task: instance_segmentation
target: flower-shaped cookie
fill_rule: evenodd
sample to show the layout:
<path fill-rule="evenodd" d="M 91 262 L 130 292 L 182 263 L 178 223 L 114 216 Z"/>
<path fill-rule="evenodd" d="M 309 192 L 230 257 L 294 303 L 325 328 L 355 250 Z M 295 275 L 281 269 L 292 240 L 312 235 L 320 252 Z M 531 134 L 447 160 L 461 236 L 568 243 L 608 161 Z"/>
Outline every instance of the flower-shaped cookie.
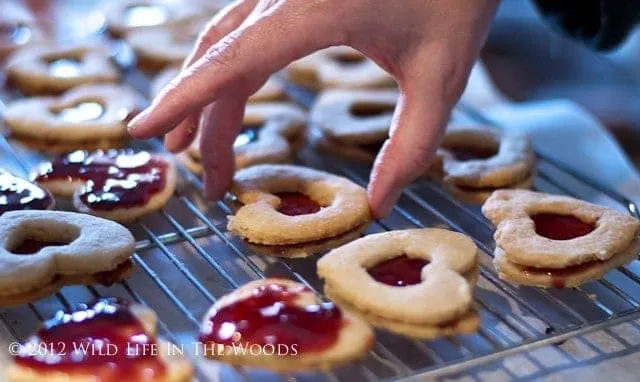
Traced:
<path fill-rule="evenodd" d="M 124 37 L 129 33 L 137 30 L 146 29 L 156 29 L 184 26 L 191 24 L 200 20 L 208 15 L 211 11 L 204 9 L 198 1 L 170 0 L 116 0 L 111 1 L 105 12 L 108 31 L 114 35 L 120 37 Z"/>
<path fill-rule="evenodd" d="M 374 326 L 411 337 L 422 338 L 434 338 L 439 336 L 474 332 L 479 325 L 479 318 L 473 307 L 472 291 L 477 278 L 477 247 L 468 236 L 446 230 L 429 228 L 386 232 L 367 236 L 333 250 L 318 261 L 318 274 L 325 282 L 325 293 L 340 306 L 362 316 Z"/>
<path fill-rule="evenodd" d="M 120 77 L 118 70 L 111 62 L 108 50 L 104 46 L 75 45 L 71 46 L 54 44 L 38 45 L 24 48 L 17 52 L 8 59 L 7 68 L 8 79 L 22 92 L 29 95 L 44 94 L 58 94 L 77 86 L 89 83 L 117 82 Z"/>
<path fill-rule="evenodd" d="M 157 327 L 157 317 L 154 311 L 145 306 L 114 298 L 101 298 L 95 301 L 58 312 L 22 344 L 11 365 L 3 371 L 6 381 L 12 382 L 45 380 L 50 382 L 87 381 L 150 381 L 183 382 L 191 380 L 193 376 L 193 370 L 187 359 L 177 351 L 175 345 L 156 337 Z"/>
<path fill-rule="evenodd" d="M 267 279 L 252 282 L 219 299 L 206 315 L 202 323 L 200 338 L 207 357 L 237 365 L 261 367 L 281 372 L 308 369 L 328 369 L 337 365 L 362 358 L 373 345 L 374 339 L 372 330 L 364 321 L 342 310 L 333 304 L 320 301 L 314 293 L 302 284 L 283 279 Z M 237 350 L 241 347 L 254 350 L 244 352 Z"/>
<path fill-rule="evenodd" d="M 299 147 L 303 145 L 306 120 L 306 113 L 298 106 L 288 103 L 275 103 L 268 102 L 264 103 L 247 104 L 243 122 L 244 128 L 234 142 L 235 165 L 238 169 L 262 163 L 277 163 L 290 161 Z M 178 156 L 182 163 L 191 171 L 197 174 L 202 174 L 201 153 L 198 138 L 187 151 Z"/>
<path fill-rule="evenodd" d="M 310 126 L 319 131 L 314 143 L 318 148 L 353 159 L 368 162 L 373 162 L 380 148 L 388 137 L 395 107 L 398 97 L 398 92 L 394 90 L 348 90 L 336 89 L 323 92 L 314 105 L 310 113 Z"/>
<path fill-rule="evenodd" d="M 54 208 L 55 202 L 51 194 L 46 190 L 37 185 L 32 183 L 27 180 L 12 174 L 0 168 L 0 215 L 6 212 L 16 210 L 46 210 Z"/>
<path fill-rule="evenodd" d="M 16 100 L 8 105 L 3 117 L 12 138 L 16 139 L 33 149 L 55 153 L 62 153 L 80 149 L 89 150 L 116 148 L 124 146 L 128 139 L 126 124 L 141 109 L 144 99 L 128 86 L 112 84 L 89 84 L 74 88 L 57 97 L 35 97 Z"/>
<path fill-rule="evenodd" d="M 146 152 L 134 152 L 130 150 L 109 150 L 92 152 L 78 151 L 59 157 L 50 162 L 40 165 L 33 175 L 36 182 L 51 191 L 54 195 L 64 197 L 73 197 L 73 203 L 77 210 L 121 222 L 127 222 L 160 209 L 166 204 L 174 192 L 177 176 L 174 162 L 170 157 Z"/>
<path fill-rule="evenodd" d="M 289 80 L 303 87 L 316 90 L 335 88 L 347 88 L 356 89 L 394 87 L 395 83 L 393 77 L 361 53 L 349 47 L 343 46 L 336 46 L 319 51 L 292 63 L 284 71 Z"/>
<path fill-rule="evenodd" d="M 134 239 L 130 232 L 122 226 L 114 222 L 96 217 L 69 212 L 49 211 L 11 211 L 0 216 L 0 306 L 11 306 L 33 301 L 55 293 L 65 285 L 102 283 L 108 285 L 125 278 L 132 269 L 131 257 L 134 249 Z"/>
<path fill-rule="evenodd" d="M 453 125 L 447 129 L 435 163 L 430 170 L 431 175 L 442 179 L 444 185 L 455 196 L 468 203 L 481 203 L 488 198 L 493 191 L 502 188 L 530 188 L 534 183 L 536 158 L 529 138 L 521 133 L 484 126 L 459 126 Z"/>
<path fill-rule="evenodd" d="M 230 216 L 228 226 L 229 230 L 253 243 L 272 245 L 297 244 L 332 238 L 346 233 L 368 223 L 371 218 L 367 199 L 366 190 L 345 178 L 309 168 L 290 165 L 258 165 L 241 170 L 236 174 L 231 191 L 243 205 L 234 216 Z"/>
<path fill-rule="evenodd" d="M 493 193 L 482 207 L 483 214 L 496 225 L 494 263 L 501 278 L 521 284 L 544 287 L 572 287 L 601 277 L 608 271 L 637 258 L 640 252 L 640 223 L 637 219 L 608 208 L 572 198 L 522 190 L 501 190 Z"/>

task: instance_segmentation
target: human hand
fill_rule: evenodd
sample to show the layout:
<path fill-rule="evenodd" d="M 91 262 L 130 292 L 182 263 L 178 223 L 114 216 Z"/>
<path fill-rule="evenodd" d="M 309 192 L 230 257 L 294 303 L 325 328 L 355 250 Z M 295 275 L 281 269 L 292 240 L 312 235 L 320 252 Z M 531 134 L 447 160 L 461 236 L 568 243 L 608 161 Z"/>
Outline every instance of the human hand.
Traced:
<path fill-rule="evenodd" d="M 262 85 L 270 75 L 293 61 L 320 49 L 337 45 L 348 45 L 362 52 L 394 76 L 399 85 L 400 95 L 390 133 L 375 162 L 369 187 L 369 200 L 373 213 L 379 217 L 387 216 L 405 186 L 425 172 L 439 143 L 452 109 L 464 88 L 469 73 L 483 43 L 499 0 L 238 0 L 226 8 L 211 21 L 199 38 L 195 49 L 180 75 L 167 86 L 146 110 L 131 121 L 129 132 L 135 138 L 143 139 L 166 134 L 165 145 L 170 151 L 179 152 L 188 147 L 195 137 L 201 113 L 202 128 L 200 142 L 204 172 L 205 195 L 210 199 L 218 199 L 223 196 L 233 177 L 234 165 L 232 145 L 241 128 L 245 104 L 248 97 Z"/>

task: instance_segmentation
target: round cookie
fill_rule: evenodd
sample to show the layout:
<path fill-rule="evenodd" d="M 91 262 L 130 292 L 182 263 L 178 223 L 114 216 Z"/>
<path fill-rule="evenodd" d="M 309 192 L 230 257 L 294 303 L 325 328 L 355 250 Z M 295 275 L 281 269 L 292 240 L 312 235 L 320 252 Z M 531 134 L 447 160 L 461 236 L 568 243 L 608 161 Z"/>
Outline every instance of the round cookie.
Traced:
<path fill-rule="evenodd" d="M 247 104 L 243 120 L 244 128 L 234 142 L 235 164 L 236 168 L 239 169 L 262 163 L 278 163 L 290 161 L 304 140 L 304 135 L 306 123 L 306 113 L 299 107 L 291 103 L 263 103 Z M 199 139 L 197 138 L 186 152 L 178 157 L 187 168 L 197 174 L 202 174 L 201 151 L 199 147 Z"/>
<path fill-rule="evenodd" d="M 23 93 L 29 95 L 58 94 L 77 86 L 90 83 L 117 82 L 120 77 L 118 70 L 111 62 L 109 53 L 106 47 L 98 45 L 64 45 L 49 43 L 24 48 L 9 57 L 6 70 L 9 81 Z"/>
<path fill-rule="evenodd" d="M 318 274 L 325 282 L 325 292 L 338 303 L 343 302 L 366 318 L 370 318 L 373 325 L 414 337 L 427 338 L 453 332 L 456 328 L 468 333 L 475 330 L 479 321 L 473 308 L 472 290 L 477 276 L 477 248 L 470 238 L 462 234 L 446 230 L 429 228 L 386 232 L 367 236 L 333 250 L 318 261 Z"/>
<path fill-rule="evenodd" d="M 206 349 L 205 356 L 235 365 L 266 368 L 278 372 L 283 372 L 316 369 L 326 370 L 364 357 L 374 343 L 373 331 L 364 321 L 330 303 L 324 303 L 310 290 L 302 284 L 284 279 L 267 279 L 254 281 L 219 299 L 204 317 L 200 337 Z M 242 346 L 259 347 L 263 350 L 259 352 L 233 351 Z M 236 332 L 226 333 L 226 329 L 235 327 Z M 241 326 L 236 325 L 241 319 L 245 323 Z M 276 347 L 275 353 L 270 351 L 270 347 Z"/>
<path fill-rule="evenodd" d="M 20 177 L 14 175 L 0 168 L 0 215 L 8 211 L 21 210 L 47 210 L 52 209 L 55 205 L 55 201 L 53 197 L 47 190 Z"/>
<path fill-rule="evenodd" d="M 105 12 L 106 18 L 107 28 L 109 32 L 118 37 L 124 37 L 129 33 L 137 30 L 153 28 L 166 28 L 182 26 L 187 26 L 202 19 L 213 15 L 212 11 L 205 10 L 198 1 L 191 1 L 143 0 L 117 0 L 111 2 Z"/>
<path fill-rule="evenodd" d="M 96 217 L 69 212 L 49 211 L 11 211 L 0 216 L 0 306 L 11 306 L 33 301 L 56 292 L 65 285 L 102 283 L 109 284 L 123 279 L 130 273 L 132 264 L 129 260 L 133 253 L 135 245 L 133 237 L 127 229 L 117 223 Z"/>
<path fill-rule="evenodd" d="M 496 246 L 494 257 L 494 264 L 502 278 L 523 284 L 547 287 L 571 287 L 600 277 L 609 270 L 630 261 L 638 252 L 640 237 L 640 221 L 632 217 L 611 209 L 569 197 L 552 195 L 522 190 L 501 190 L 493 193 L 482 207 L 483 214 L 497 226 L 494 235 Z"/>
<path fill-rule="evenodd" d="M 371 218 L 367 197 L 366 190 L 345 178 L 309 168 L 291 165 L 257 165 L 238 171 L 230 192 L 243 204 L 234 215 L 229 217 L 228 230 L 253 243 L 272 245 L 299 244 L 331 238 L 348 232 L 369 222 Z"/>
<path fill-rule="evenodd" d="M 389 132 L 398 95 L 397 90 L 353 90 L 335 89 L 325 91 L 319 96 L 310 113 L 310 125 L 319 131 L 314 140 L 315 147 L 352 159 L 368 162 L 373 162 L 381 146 L 389 136 Z"/>
<path fill-rule="evenodd" d="M 357 89 L 374 88 L 395 87 L 395 82 L 394 78 L 375 63 L 353 48 L 342 46 L 337 46 L 321 50 L 292 63 L 285 70 L 285 74 L 290 81 L 303 87 L 315 90 L 334 88 L 344 88 Z"/>
<path fill-rule="evenodd" d="M 85 151 L 76 151 L 39 166 L 33 175 L 36 182 L 49 190 L 55 195 L 63 197 L 72 197 L 74 206 L 78 211 L 122 222 L 128 222 L 163 208 L 174 193 L 177 180 L 175 164 L 172 158 L 165 155 L 136 152 L 129 150 L 111 150 L 90 153 Z"/>
<path fill-rule="evenodd" d="M 79 149 L 92 150 L 122 147 L 128 140 L 126 125 L 129 120 L 140 111 L 144 102 L 143 98 L 127 85 L 107 84 L 89 84 L 80 86 L 66 92 L 58 97 L 35 97 L 16 100 L 8 105 L 3 116 L 11 137 L 37 150 L 55 153 L 63 153 Z"/>
<path fill-rule="evenodd" d="M 529 138 L 521 133 L 484 126 L 450 126 L 447 130 L 437 154 L 443 169 L 436 169 L 443 172 L 445 182 L 469 188 L 489 188 L 508 187 L 531 177 L 535 162 L 535 155 Z"/>
<path fill-rule="evenodd" d="M 490 197 L 493 192 L 500 188 L 476 188 L 460 186 L 447 182 L 443 182 L 443 186 L 447 190 L 457 199 L 469 204 L 482 204 Z M 536 175 L 535 169 L 533 169 L 531 175 L 521 181 L 514 184 L 509 184 L 508 189 L 529 189 L 534 186 Z"/>
<path fill-rule="evenodd" d="M 193 369 L 186 357 L 178 352 L 170 350 L 174 345 L 161 338 L 157 338 L 157 317 L 154 311 L 144 305 L 132 304 L 113 298 L 102 298 L 85 305 L 59 312 L 22 344 L 21 353 L 15 356 L 12 363 L 3 373 L 6 380 L 12 382 L 43 380 L 58 382 L 88 382 L 98 380 L 161 380 L 167 382 L 187 382 L 193 378 Z M 86 351 L 81 358 L 78 354 L 71 361 L 71 349 L 78 343 L 98 347 L 103 338 L 110 346 L 110 351 L 96 352 Z M 30 355 L 34 353 L 39 354 L 45 352 L 51 355 L 49 363 L 45 363 Z M 45 342 L 51 344 L 44 348 L 38 345 Z M 73 314 L 74 320 L 67 319 Z"/>

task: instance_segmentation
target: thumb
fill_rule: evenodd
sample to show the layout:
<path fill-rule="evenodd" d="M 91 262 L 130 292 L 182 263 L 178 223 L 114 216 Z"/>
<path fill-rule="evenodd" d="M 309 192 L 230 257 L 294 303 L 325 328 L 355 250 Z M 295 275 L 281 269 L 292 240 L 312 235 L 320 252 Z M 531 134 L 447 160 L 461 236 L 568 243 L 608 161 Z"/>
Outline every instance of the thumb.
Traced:
<path fill-rule="evenodd" d="M 401 93 L 396 109 L 390 132 L 390 137 L 383 146 L 375 161 L 368 190 L 370 206 L 375 216 L 379 218 L 386 217 L 391 211 L 405 186 L 424 174 L 431 162 L 450 117 L 451 111 L 461 94 L 470 71 L 473 60 L 469 59 L 462 62 L 443 52 L 432 53 L 428 60 L 417 60 L 406 67 L 419 68 L 406 71 L 399 76 Z"/>

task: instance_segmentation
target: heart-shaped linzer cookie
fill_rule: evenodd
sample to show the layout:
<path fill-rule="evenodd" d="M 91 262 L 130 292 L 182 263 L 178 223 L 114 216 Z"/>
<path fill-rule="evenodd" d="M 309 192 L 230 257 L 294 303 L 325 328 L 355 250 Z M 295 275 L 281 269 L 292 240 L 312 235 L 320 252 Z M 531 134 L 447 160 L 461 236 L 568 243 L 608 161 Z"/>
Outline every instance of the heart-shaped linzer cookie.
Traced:
<path fill-rule="evenodd" d="M 31 148 L 54 153 L 62 153 L 77 150 L 96 150 L 122 147 L 128 140 L 126 124 L 141 108 L 144 103 L 143 98 L 129 86 L 110 84 L 91 84 L 75 88 L 57 97 L 36 97 L 17 100 L 9 104 L 3 116 L 12 139 L 16 139 Z"/>
<path fill-rule="evenodd" d="M 493 193 L 482 207 L 483 214 L 496 225 L 494 263 L 501 278 L 526 285 L 546 287 L 571 287 L 602 277 L 605 273 L 638 257 L 640 250 L 640 221 L 632 217 L 606 207 L 567 197 L 522 190 L 501 190 Z"/>
<path fill-rule="evenodd" d="M 51 194 L 45 189 L 25 179 L 16 176 L 0 168 L 0 215 L 6 212 L 16 210 L 46 210 L 54 208 L 55 202 Z"/>
<path fill-rule="evenodd" d="M 388 137 L 395 107 L 399 93 L 395 90 L 347 90 L 337 89 L 323 92 L 314 105 L 310 115 L 310 124 L 317 136 L 314 140 L 314 144 L 319 148 L 345 157 L 366 162 L 373 162 L 383 144 Z"/>
<path fill-rule="evenodd" d="M 334 88 L 363 89 L 395 87 L 395 81 L 393 77 L 372 61 L 356 50 L 346 46 L 335 46 L 314 53 L 292 63 L 284 70 L 285 74 L 289 80 L 301 86 L 311 89 L 318 90 Z"/>
<path fill-rule="evenodd" d="M 173 159 L 167 156 L 145 152 L 135 152 L 131 150 L 111 150 L 94 152 L 78 151 L 59 157 L 50 162 L 40 165 L 33 175 L 36 182 L 49 190 L 56 196 L 73 197 L 74 206 L 80 211 L 122 222 L 132 221 L 142 216 L 160 209 L 168 202 L 175 189 L 177 175 Z"/>
<path fill-rule="evenodd" d="M 243 168 L 262 163 L 278 163 L 290 161 L 295 153 L 304 143 L 304 135 L 306 120 L 306 113 L 299 107 L 293 104 L 282 102 L 249 103 L 246 107 L 243 122 L 244 127 L 234 142 L 234 150 L 237 169 Z M 178 156 L 182 163 L 191 171 L 197 174 L 202 174 L 201 153 L 199 139 L 196 139 L 193 145 L 184 153 Z"/>
<path fill-rule="evenodd" d="M 53 317 L 49 319 L 21 345 L 19 353 L 14 355 L 12 363 L 4 371 L 5 380 L 9 382 L 46 380 L 53 381 L 92 381 L 99 380 L 104 382 L 127 381 L 150 381 L 183 382 L 192 379 L 193 369 L 185 356 L 180 353 L 174 345 L 156 336 L 158 319 L 155 312 L 148 307 L 115 298 L 101 298 L 94 301 L 57 312 Z"/>
<path fill-rule="evenodd" d="M 261 367 L 281 372 L 310 369 L 327 369 L 363 357 L 374 343 L 372 330 L 364 321 L 342 310 L 332 303 L 323 302 L 307 287 L 299 283 L 283 279 L 267 279 L 252 282 L 219 299 L 204 317 L 201 328 L 200 340 L 206 357 L 237 365 Z M 239 346 L 253 351 L 238 351 Z"/>
<path fill-rule="evenodd" d="M 51 211 L 11 211 L 0 216 L 0 306 L 10 306 L 33 301 L 56 292 L 64 285 L 101 283 L 109 285 L 126 277 L 132 269 L 132 264 L 129 260 L 133 253 L 135 243 L 132 235 L 126 228 L 114 222 L 96 217 L 69 212 Z"/>
<path fill-rule="evenodd" d="M 356 229 L 368 223 L 371 218 L 365 189 L 345 178 L 305 167 L 289 165 L 257 165 L 242 170 L 236 173 L 231 191 L 243 205 L 237 211 L 235 216 L 229 216 L 228 229 L 252 243 L 271 245 L 300 244 L 335 237 Z"/>
<path fill-rule="evenodd" d="M 48 43 L 50 44 L 40 44 L 22 49 L 17 52 L 8 59 L 7 68 L 8 80 L 22 92 L 29 95 L 48 94 L 58 94 L 77 86 L 90 83 L 118 82 L 120 75 L 115 66 L 111 63 L 108 48 L 100 45 L 63 45 Z"/>
<path fill-rule="evenodd" d="M 429 228 L 387 232 L 367 236 L 333 250 L 318 261 L 318 274 L 325 282 L 325 293 L 341 306 L 362 316 L 373 325 L 411 337 L 428 338 L 475 331 L 480 323 L 473 306 L 472 290 L 477 278 L 477 247 L 470 238 L 462 234 L 446 230 Z"/>

